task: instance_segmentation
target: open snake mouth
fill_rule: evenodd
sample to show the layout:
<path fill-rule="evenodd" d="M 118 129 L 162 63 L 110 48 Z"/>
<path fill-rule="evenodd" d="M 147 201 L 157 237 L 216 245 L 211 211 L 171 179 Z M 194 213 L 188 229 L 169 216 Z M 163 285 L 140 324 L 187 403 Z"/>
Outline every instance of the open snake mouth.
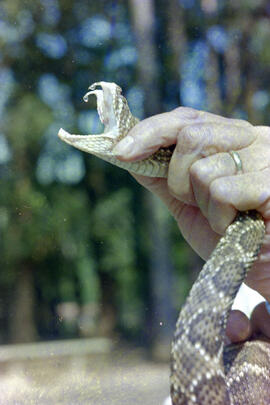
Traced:
<path fill-rule="evenodd" d="M 85 152 L 97 155 L 103 154 L 108 156 L 113 154 L 111 152 L 116 143 L 126 135 L 126 133 L 120 133 L 119 129 L 121 112 L 125 109 L 126 113 L 131 114 L 127 106 L 125 98 L 121 95 L 122 89 L 114 83 L 101 82 L 97 82 L 89 86 L 89 91 L 84 95 L 83 100 L 87 102 L 90 95 L 95 95 L 97 99 L 97 110 L 101 123 L 104 124 L 104 129 L 103 133 L 99 134 L 78 135 L 69 133 L 62 128 L 59 130 L 58 135 L 61 140 Z"/>
<path fill-rule="evenodd" d="M 88 92 L 82 97 L 86 103 L 90 95 L 94 94 L 97 99 L 97 109 L 100 120 L 104 125 L 104 129 L 103 133 L 99 134 L 79 135 L 71 134 L 61 128 L 58 133 L 60 139 L 76 148 L 96 156 L 113 164 L 135 173 L 144 175 L 150 177 L 167 177 L 169 163 L 174 145 L 169 148 L 161 148 L 150 157 L 134 162 L 125 162 L 118 159 L 113 153 L 113 149 L 116 144 L 127 135 L 130 130 L 139 122 L 138 118 L 134 117 L 130 110 L 126 99 L 122 94 L 122 89 L 114 83 L 98 82 L 91 85 Z"/>
<path fill-rule="evenodd" d="M 88 87 L 89 91 L 83 96 L 83 101 L 88 102 L 89 95 L 95 95 L 97 98 L 97 109 L 100 120 L 104 125 L 104 133 L 106 133 L 113 129 L 117 125 L 117 121 L 115 107 L 115 103 L 114 101 L 117 96 L 118 98 L 122 91 L 122 89 L 114 83 L 101 82 L 97 82 Z M 102 89 L 96 89 L 99 85 Z"/>

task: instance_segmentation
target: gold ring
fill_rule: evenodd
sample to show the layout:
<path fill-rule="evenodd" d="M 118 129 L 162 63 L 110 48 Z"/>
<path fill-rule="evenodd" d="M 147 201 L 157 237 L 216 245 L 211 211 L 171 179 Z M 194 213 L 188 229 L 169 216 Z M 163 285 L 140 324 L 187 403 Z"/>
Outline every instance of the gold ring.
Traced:
<path fill-rule="evenodd" d="M 233 160 L 235 164 L 236 168 L 236 172 L 237 174 L 242 173 L 243 173 L 243 169 L 242 162 L 238 153 L 239 152 L 234 151 L 230 151 L 229 153 Z"/>

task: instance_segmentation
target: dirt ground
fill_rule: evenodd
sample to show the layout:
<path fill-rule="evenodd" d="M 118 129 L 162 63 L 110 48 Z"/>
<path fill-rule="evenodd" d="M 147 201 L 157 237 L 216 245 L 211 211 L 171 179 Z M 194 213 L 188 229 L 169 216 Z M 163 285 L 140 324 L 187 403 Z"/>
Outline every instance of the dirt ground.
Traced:
<path fill-rule="evenodd" d="M 158 364 L 147 360 L 145 354 L 140 350 L 117 349 L 104 354 L 79 354 L 70 356 L 66 355 L 57 356 L 52 344 L 47 352 L 51 352 L 51 356 L 37 359 L 32 356 L 20 360 L 12 359 L 8 361 L 1 361 L 1 346 L 0 350 L 0 405 L 58 405 L 62 404 L 73 405 L 141 405 L 162 405 L 169 392 L 169 366 L 165 364 Z"/>

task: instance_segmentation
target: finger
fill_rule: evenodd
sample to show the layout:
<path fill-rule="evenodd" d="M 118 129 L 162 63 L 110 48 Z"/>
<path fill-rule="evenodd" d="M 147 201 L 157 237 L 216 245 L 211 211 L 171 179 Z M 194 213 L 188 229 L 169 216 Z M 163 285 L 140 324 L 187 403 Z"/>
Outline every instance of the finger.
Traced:
<path fill-rule="evenodd" d="M 177 144 L 175 149 L 169 166 L 168 181 L 170 192 L 176 197 L 185 203 L 196 204 L 195 197 L 193 193 L 191 181 L 189 174 L 191 166 L 198 160 L 217 153 L 241 149 L 246 147 L 252 143 L 257 138 L 257 133 L 252 128 L 216 123 L 193 125 L 183 128 L 180 132 L 177 138 Z"/>
<path fill-rule="evenodd" d="M 219 233 L 214 232 L 209 223 L 197 207 L 190 207 L 173 197 L 168 190 L 166 179 L 158 178 L 151 178 L 137 175 L 133 175 L 137 181 L 149 190 L 159 196 L 174 216 L 184 237 L 192 247 L 203 259 L 207 260 L 212 251 L 215 247 L 220 237 Z M 259 258 L 255 263 L 249 272 L 247 277 L 246 282 L 250 287 L 256 290 L 267 299 L 270 301 L 270 220 L 265 219 L 266 233 L 260 253 Z M 260 209 L 262 214 L 265 218 L 270 216 L 270 210 L 265 203 Z M 232 222 L 229 217 L 228 224 L 223 225 L 225 228 Z M 207 245 L 205 242 L 207 239 Z"/>
<path fill-rule="evenodd" d="M 189 206 L 181 202 L 172 196 L 169 191 L 166 179 L 158 178 L 152 178 L 131 174 L 136 180 L 150 191 L 159 196 L 176 220 L 182 235 L 186 241 L 190 244 L 194 251 L 198 253 L 204 260 L 207 260 L 212 252 L 217 243 L 220 238 L 220 235 L 216 234 L 211 228 L 206 218 L 205 218 L 197 207 Z M 207 245 L 205 242 L 207 239 Z"/>
<path fill-rule="evenodd" d="M 252 332 L 255 334 L 262 334 L 267 337 L 270 338 L 270 316 L 266 308 L 265 303 L 266 302 L 261 303 L 255 307 L 251 316 L 251 322 Z"/>
<path fill-rule="evenodd" d="M 140 122 L 134 127 L 131 130 L 128 135 L 119 142 L 113 150 L 114 155 L 119 159 L 126 161 L 139 160 L 148 157 L 161 147 L 166 147 L 176 143 L 176 140 L 178 132 L 187 125 L 189 125 L 197 120 L 200 112 L 190 108 L 182 108 L 179 114 L 172 112 L 162 113 L 146 119 Z"/>
<path fill-rule="evenodd" d="M 184 204 L 183 207 L 176 217 L 177 222 L 182 234 L 185 239 L 193 249 L 196 252 L 205 260 L 208 260 L 213 250 L 216 246 L 220 238 L 220 235 L 213 231 L 209 224 L 208 220 L 206 218 L 201 212 L 198 207 L 193 206 Z M 179 202 L 176 198 L 175 201 Z"/>
<path fill-rule="evenodd" d="M 210 186 L 213 181 L 221 177 L 225 177 L 237 174 L 237 169 L 233 159 L 229 153 L 220 153 L 195 161 L 190 168 L 190 177 L 191 185 L 196 202 L 205 216 L 208 216 L 209 192 Z M 265 169 L 269 163 L 269 152 L 265 145 L 255 141 L 253 144 L 246 148 L 239 150 L 238 154 L 242 163 L 242 171 L 244 172 L 259 171 Z"/>
<path fill-rule="evenodd" d="M 212 182 L 216 179 L 233 175 L 236 171 L 235 164 L 231 156 L 227 153 L 218 153 L 218 154 L 198 160 L 193 163 L 190 168 L 190 177 L 191 187 L 195 198 L 196 204 L 200 209 L 207 218 L 208 213 L 209 197 L 209 189 Z"/>
<path fill-rule="evenodd" d="M 180 107 L 172 111 L 156 115 L 148 118 L 140 122 L 134 127 L 131 130 L 127 136 L 117 144 L 113 151 L 114 155 L 120 160 L 127 161 L 139 160 L 147 157 L 154 153 L 161 147 L 166 147 L 176 143 L 177 136 L 181 130 L 186 126 L 194 124 L 202 124 L 208 122 L 214 122 L 229 123 L 236 126 L 249 128 L 253 127 L 247 121 L 230 119 L 213 114 L 196 110 L 188 107 Z"/>
<path fill-rule="evenodd" d="M 230 314 L 227 323 L 226 330 L 226 334 L 228 338 L 231 343 L 236 343 L 244 341 L 248 339 L 251 335 L 251 324 L 247 316 L 242 312 L 238 310 L 233 310 Z"/>
<path fill-rule="evenodd" d="M 212 228 L 216 233 L 223 234 L 228 226 L 232 221 L 237 210 L 242 211 L 253 209 L 257 209 L 266 219 L 270 218 L 270 169 L 266 169 L 259 172 L 246 173 L 233 176 L 219 178 L 213 181 L 210 186 L 210 194 L 207 217 Z"/>

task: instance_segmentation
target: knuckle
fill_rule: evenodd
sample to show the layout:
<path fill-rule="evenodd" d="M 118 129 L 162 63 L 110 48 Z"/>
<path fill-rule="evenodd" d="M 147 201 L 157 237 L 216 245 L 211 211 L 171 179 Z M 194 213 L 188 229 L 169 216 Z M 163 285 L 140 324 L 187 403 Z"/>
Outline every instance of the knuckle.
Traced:
<path fill-rule="evenodd" d="M 200 112 L 199 111 L 195 109 L 190 107 L 185 107 L 181 106 L 174 109 L 173 112 L 174 113 L 181 116 L 181 117 L 186 118 L 190 118 L 192 119 L 197 118 Z"/>
<path fill-rule="evenodd" d="M 180 201 L 188 204 L 191 200 L 190 195 L 190 190 L 185 188 L 184 184 L 180 187 L 178 183 L 174 181 L 174 179 L 169 176 L 168 179 L 168 189 L 170 194 Z"/>
<path fill-rule="evenodd" d="M 210 172 L 210 170 L 209 165 L 205 164 L 202 160 L 196 160 L 198 161 L 194 162 L 190 168 L 190 171 L 191 179 L 195 180 L 198 183 L 202 184 L 207 182 Z"/>
<path fill-rule="evenodd" d="M 222 202 L 225 191 L 226 193 L 226 188 L 222 180 L 223 179 L 214 179 L 210 185 L 209 189 L 210 195 L 212 199 L 213 200 L 217 202 Z"/>
<path fill-rule="evenodd" d="M 201 130 L 201 126 L 197 125 L 193 125 L 191 126 L 187 126 L 183 128 L 180 132 L 178 136 L 177 149 L 180 153 L 186 153 L 186 154 L 200 151 L 202 147 Z"/>

